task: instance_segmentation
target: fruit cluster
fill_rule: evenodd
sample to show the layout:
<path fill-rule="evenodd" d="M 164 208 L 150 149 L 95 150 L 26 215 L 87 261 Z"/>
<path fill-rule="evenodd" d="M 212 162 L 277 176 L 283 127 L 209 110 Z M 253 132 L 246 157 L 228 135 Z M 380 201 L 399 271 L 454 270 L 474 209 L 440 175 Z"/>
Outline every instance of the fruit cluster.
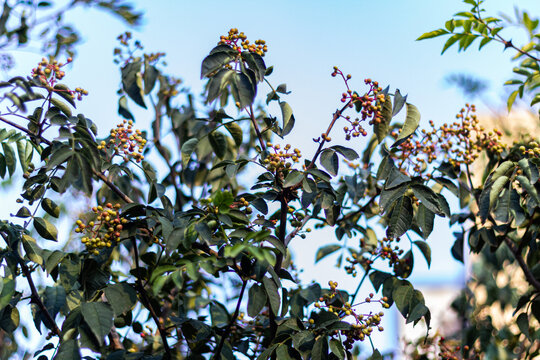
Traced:
<path fill-rule="evenodd" d="M 278 144 L 275 145 L 269 142 L 267 144 L 267 148 L 273 150 L 263 162 L 267 167 L 268 171 L 279 172 L 285 169 L 289 169 L 294 163 L 298 163 L 302 156 L 300 149 L 295 148 L 292 152 L 288 151 L 292 149 L 290 144 L 285 145 L 284 149 L 282 150 L 280 145 Z"/>
<path fill-rule="evenodd" d="M 134 158 L 136 162 L 140 162 L 145 158 L 142 154 L 144 147 L 146 144 L 147 140 L 143 138 L 141 130 L 133 130 L 133 120 L 123 120 L 123 123 L 118 124 L 116 128 L 111 129 L 110 134 L 110 138 L 108 142 L 102 140 L 98 146 L 98 150 L 111 149 L 112 147 L 113 156 L 117 155 L 122 156 L 125 161 L 129 161 L 130 158 Z"/>
<path fill-rule="evenodd" d="M 85 245 L 89 253 L 95 255 L 99 255 L 99 250 L 106 247 L 110 247 L 120 240 L 121 233 L 124 225 L 129 221 L 126 219 L 121 217 L 118 210 L 122 206 L 119 204 L 114 204 L 108 203 L 104 206 L 93 207 L 92 211 L 95 215 L 95 219 L 86 223 L 80 219 L 76 221 L 76 225 L 75 232 L 86 235 L 81 238 L 81 242 Z"/>
<path fill-rule="evenodd" d="M 46 87 L 49 91 L 56 92 L 67 92 L 72 99 L 82 100 L 82 96 L 88 95 L 88 91 L 78 87 L 74 90 L 71 90 L 64 86 L 54 86 L 57 82 L 65 77 L 65 73 L 61 68 L 72 62 L 72 58 L 70 56 L 65 63 L 61 63 L 54 59 L 50 60 L 44 58 L 39 62 L 37 67 L 32 69 L 31 74 L 33 78 L 39 79 L 39 82 Z"/>
<path fill-rule="evenodd" d="M 436 129 L 434 122 L 430 121 L 431 130 L 422 129 L 420 137 L 415 134 L 400 145 L 399 150 L 395 157 L 398 161 L 398 167 L 411 169 L 418 174 L 427 170 L 429 164 L 436 160 L 446 159 L 455 169 L 462 165 L 470 165 L 478 158 L 483 151 L 493 154 L 500 154 L 507 148 L 501 141 L 502 134 L 499 130 L 487 131 L 480 125 L 475 112 L 475 105 L 466 104 L 455 117 L 459 120 L 449 124 L 444 124 Z M 395 139 L 400 135 L 393 131 L 392 135 Z"/>
<path fill-rule="evenodd" d="M 360 239 L 360 246 L 363 251 L 362 253 L 351 251 L 351 256 L 346 258 L 346 260 L 349 264 L 344 267 L 347 273 L 356 278 L 357 273 L 356 266 L 359 265 L 364 269 L 370 268 L 376 259 L 388 260 L 390 266 L 393 267 L 396 273 L 405 273 L 411 270 L 410 265 L 407 258 L 399 258 L 404 252 L 398 245 L 394 245 L 394 242 L 400 242 L 399 238 L 395 239 L 385 237 L 378 240 L 376 246 L 370 246 L 366 244 L 366 239 Z"/>
<path fill-rule="evenodd" d="M 519 146 L 519 149 L 520 153 L 524 155 L 532 158 L 533 157 L 540 157 L 540 147 L 537 141 L 530 141 L 527 143 Z"/>
<path fill-rule="evenodd" d="M 371 313 L 364 314 L 357 311 L 356 307 L 363 304 L 377 302 L 384 308 L 389 308 L 388 299 L 384 297 L 378 300 L 374 299 L 374 294 L 370 293 L 368 297 L 362 302 L 355 304 L 350 303 L 341 298 L 341 293 L 337 289 L 338 283 L 333 281 L 329 281 L 330 292 L 322 296 L 314 305 L 318 309 L 324 308 L 328 311 L 335 314 L 343 320 L 351 316 L 355 319 L 350 330 L 342 330 L 341 335 L 347 337 L 343 344 L 348 350 L 352 349 L 353 345 L 356 341 L 361 341 L 370 336 L 375 328 L 381 332 L 385 329 L 380 325 L 381 320 L 384 315 L 383 311 L 376 313 Z M 334 298 L 340 297 L 339 306 L 335 306 Z M 310 321 L 311 325 L 314 322 Z"/>
<path fill-rule="evenodd" d="M 341 96 L 341 102 L 349 104 L 349 107 L 354 107 L 362 116 L 353 119 L 349 116 L 345 116 L 340 113 L 340 117 L 346 120 L 350 125 L 343 128 L 347 140 L 361 136 L 367 136 L 367 131 L 361 125 L 361 121 L 369 121 L 370 126 L 382 122 L 382 118 L 381 113 L 383 105 L 385 101 L 385 95 L 381 93 L 382 89 L 377 81 L 373 81 L 369 78 L 364 80 L 364 83 L 370 87 L 368 91 L 362 96 L 350 88 L 348 82 L 352 77 L 350 74 L 344 75 L 342 71 L 335 65 L 331 74 L 334 78 L 339 75 L 343 80 L 347 89 Z"/>
<path fill-rule="evenodd" d="M 229 30 L 228 35 L 222 35 L 217 45 L 226 45 L 230 46 L 240 54 L 243 50 L 255 53 L 261 56 L 264 56 L 268 49 L 265 41 L 260 39 L 255 41 L 254 43 L 250 43 L 246 36 L 243 32 L 239 32 L 237 28 L 233 28 Z"/>

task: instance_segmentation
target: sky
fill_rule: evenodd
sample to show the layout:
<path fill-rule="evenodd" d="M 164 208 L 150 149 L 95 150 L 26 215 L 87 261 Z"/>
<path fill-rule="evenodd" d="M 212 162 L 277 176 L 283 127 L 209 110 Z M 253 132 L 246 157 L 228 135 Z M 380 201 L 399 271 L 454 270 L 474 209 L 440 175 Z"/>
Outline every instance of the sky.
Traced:
<path fill-rule="evenodd" d="M 296 127 L 288 141 L 308 155 L 316 149 L 311 139 L 318 136 L 325 128 L 339 104 L 344 82 L 330 76 L 333 65 L 352 75 L 352 86 L 362 89 L 363 79 L 369 77 L 408 95 L 408 101 L 417 106 L 422 114 L 422 124 L 432 119 L 437 123 L 452 121 L 459 110 L 467 101 L 460 92 L 446 84 L 445 77 L 453 73 L 473 74 L 487 81 L 490 86 L 486 97 L 497 110 L 503 108 L 506 91 L 501 84 L 511 77 L 510 51 L 504 52 L 501 44 L 490 44 L 479 53 L 474 45 L 465 53 L 459 53 L 453 48 L 440 55 L 444 39 L 414 41 L 423 33 L 441 27 L 455 12 L 469 10 L 469 6 L 457 0 L 381 0 L 307 1 L 301 0 L 249 1 L 245 0 L 230 2 L 209 0 L 193 1 L 163 0 L 133 2 L 145 12 L 143 26 L 132 31 L 149 52 L 166 51 L 166 72 L 180 77 L 195 94 L 200 94 L 204 83 L 200 78 L 200 63 L 217 41 L 234 26 L 251 38 L 266 40 L 269 50 L 265 58 L 266 64 L 275 66 L 270 79 L 274 85 L 285 83 L 291 92 L 285 100 L 292 106 L 296 120 Z M 84 39 L 74 63 L 65 80 L 71 87 L 82 86 L 90 92 L 77 109 L 96 122 L 103 136 L 107 134 L 112 124 L 118 121 L 116 92 L 120 82 L 119 71 L 112 62 L 116 36 L 128 29 L 122 22 L 94 10 L 78 9 L 68 16 L 81 31 Z M 420 254 L 415 252 L 416 267 L 412 277 L 413 284 L 459 283 L 463 281 L 464 267 L 451 258 L 452 235 L 444 220 L 438 220 L 434 234 L 428 240 L 433 252 L 433 263 L 429 272 Z M 315 279 L 321 283 L 346 278 L 344 271 L 333 268 L 333 259 L 313 265 L 315 251 L 320 246 L 334 241 L 332 231 L 324 231 L 316 236 L 295 240 L 293 244 L 297 266 L 307 268 L 302 276 L 305 281 Z M 540 0 L 488 0 L 484 6 L 493 14 L 512 14 L 515 3 L 533 15 L 540 15 Z M 29 71 L 41 58 L 39 53 L 25 50 L 16 54 L 18 63 L 17 70 Z M 151 113 L 138 112 L 137 123 L 142 129 L 149 124 Z M 391 329 L 382 340 L 387 348 L 395 347 L 395 333 Z M 343 285 L 353 291 L 356 280 L 348 279 Z M 490 112 L 484 103 L 478 103 L 479 112 Z M 516 40 L 521 36 L 510 29 L 510 36 Z M 267 89 L 261 89 L 259 94 L 263 100 Z M 361 142 L 352 146 L 362 149 Z M 131 102 L 131 110 L 137 107 Z"/>

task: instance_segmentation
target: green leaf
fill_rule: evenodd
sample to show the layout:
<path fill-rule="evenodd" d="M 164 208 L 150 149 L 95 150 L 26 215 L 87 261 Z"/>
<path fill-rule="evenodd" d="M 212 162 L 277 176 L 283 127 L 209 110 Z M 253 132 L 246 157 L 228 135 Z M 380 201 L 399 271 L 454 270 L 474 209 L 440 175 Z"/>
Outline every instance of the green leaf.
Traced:
<path fill-rule="evenodd" d="M 144 76 L 143 74 L 144 86 L 144 94 L 149 94 L 152 90 L 154 87 L 159 74 L 159 71 L 152 65 L 147 64 L 149 63 L 145 63 Z"/>
<path fill-rule="evenodd" d="M 60 213 L 60 208 L 55 202 L 48 198 L 44 198 L 41 204 L 42 209 L 45 211 L 50 215 L 56 218 L 58 218 Z"/>
<path fill-rule="evenodd" d="M 263 277 L 263 285 L 269 300 L 271 310 L 274 314 L 278 314 L 281 301 L 277 286 L 275 282 L 271 279 L 267 277 Z"/>
<path fill-rule="evenodd" d="M 515 177 L 519 182 L 522 188 L 525 190 L 527 194 L 533 198 L 536 203 L 536 204 L 540 204 L 540 199 L 537 192 L 536 188 L 530 182 L 528 178 L 522 175 L 519 175 Z"/>
<path fill-rule="evenodd" d="M 92 332 L 96 337 L 100 344 L 103 344 L 104 337 L 109 333 L 113 325 L 113 317 L 114 315 L 113 310 L 110 305 L 102 302 L 86 302 L 81 304 L 81 312 L 85 321 L 89 326 Z"/>
<path fill-rule="evenodd" d="M 236 72 L 232 74 L 231 81 L 231 92 L 236 102 L 240 104 L 239 108 L 244 108 L 249 106 L 253 104 L 256 94 L 256 85 L 251 82 L 250 77 L 243 73 L 238 73 Z"/>
<path fill-rule="evenodd" d="M 7 143 L 6 142 L 2 142 L 2 146 L 4 153 L 4 155 L 6 166 L 8 170 L 9 176 L 11 177 L 15 171 L 16 167 L 16 158 L 15 153 L 11 146 Z"/>
<path fill-rule="evenodd" d="M 423 316 L 430 311 L 429 310 L 423 303 L 417 303 L 411 311 L 409 315 L 408 314 L 406 323 L 409 323 L 417 321 Z"/>
<path fill-rule="evenodd" d="M 228 324 L 230 320 L 230 318 L 229 314 L 227 310 L 223 305 L 216 301 L 214 301 L 210 303 L 210 311 L 212 326 L 219 326 Z"/>
<path fill-rule="evenodd" d="M 278 344 L 274 344 L 268 348 L 261 353 L 257 358 L 256 360 L 265 360 L 269 358 L 273 353 L 275 349 L 280 345 Z"/>
<path fill-rule="evenodd" d="M 283 187 L 290 187 L 296 185 L 301 182 L 304 178 L 304 173 L 296 170 L 291 170 L 291 171 L 286 177 L 284 181 Z"/>
<path fill-rule="evenodd" d="M 427 262 L 429 269 L 431 262 L 431 249 L 427 242 L 421 241 L 415 241 L 414 244 L 419 248 Z"/>
<path fill-rule="evenodd" d="M 431 211 L 440 216 L 444 216 L 441 205 L 440 206 L 439 200 L 436 193 L 430 188 L 424 185 L 417 184 L 412 186 L 412 189 L 416 198 L 418 198 L 424 206 Z"/>
<path fill-rule="evenodd" d="M 344 360 L 345 358 L 345 351 L 341 342 L 337 339 L 331 339 L 330 342 L 330 349 L 333 354 L 339 359 L 337 360 Z"/>
<path fill-rule="evenodd" d="M 283 130 L 281 135 L 284 136 L 288 135 L 292 130 L 294 126 L 295 120 L 293 114 L 292 109 L 288 103 L 286 102 L 280 102 L 280 106 L 282 114 L 283 122 Z"/>
<path fill-rule="evenodd" d="M 358 153 L 353 149 L 349 148 L 340 145 L 336 145 L 329 148 L 334 150 L 345 157 L 347 160 L 352 161 L 358 159 L 359 157 Z"/>
<path fill-rule="evenodd" d="M 33 224 L 35 228 L 39 235 L 45 239 L 56 241 L 57 241 L 57 238 L 58 232 L 55 226 L 48 221 L 40 217 L 35 217 L 33 221 Z"/>
<path fill-rule="evenodd" d="M 203 60 L 201 67 L 201 79 L 205 77 L 210 77 L 212 74 L 223 66 L 229 63 L 234 59 L 234 55 L 230 53 L 226 52 L 216 52 L 209 55 Z"/>
<path fill-rule="evenodd" d="M 183 165 L 186 166 L 188 163 L 199 142 L 200 141 L 196 138 L 192 138 L 188 140 L 182 145 L 181 151 Z"/>
<path fill-rule="evenodd" d="M 391 100 L 389 96 L 387 96 L 383 105 L 381 113 L 381 117 L 379 118 L 380 122 L 374 124 L 374 131 L 376 135 L 380 144 L 384 139 L 388 135 L 390 122 L 391 122 L 393 109 Z"/>
<path fill-rule="evenodd" d="M 137 298 L 137 294 L 133 287 L 125 283 L 119 283 L 117 284 L 111 284 L 104 288 L 105 297 L 106 297 L 114 312 L 114 316 L 118 316 L 127 312 L 133 309 L 138 300 Z"/>
<path fill-rule="evenodd" d="M 323 246 L 318 249 L 316 254 L 315 263 L 316 263 L 325 257 L 333 253 L 342 248 L 342 246 L 338 244 L 330 244 L 332 245 L 327 245 Z"/>
<path fill-rule="evenodd" d="M 396 116 L 401 110 L 405 104 L 406 103 L 407 95 L 403 96 L 401 94 L 398 88 L 395 92 L 394 95 L 394 103 L 392 112 L 392 116 Z"/>
<path fill-rule="evenodd" d="M 70 339 L 62 342 L 55 357 L 54 356 L 53 360 L 80 360 L 81 358 L 80 350 L 79 348 L 78 341 L 74 339 Z"/>
<path fill-rule="evenodd" d="M 66 303 L 66 290 L 61 286 L 54 286 L 52 287 L 50 286 L 45 288 L 43 295 L 43 302 L 48 311 L 54 319 Z M 46 319 L 43 316 L 42 319 Z"/>
<path fill-rule="evenodd" d="M 126 96 L 121 96 L 118 101 L 118 114 L 124 118 L 128 120 L 134 120 L 134 117 L 130 111 L 128 107 L 128 104 Z"/>
<path fill-rule="evenodd" d="M 227 145 L 227 139 L 225 135 L 218 131 L 213 131 L 209 133 L 208 138 L 211 146 L 213 150 L 217 157 L 222 158 L 224 157 L 227 151 L 228 146 Z"/>
<path fill-rule="evenodd" d="M 70 108 L 67 104 L 60 100 L 55 98 L 51 98 L 50 103 L 51 101 L 51 104 L 60 109 L 67 117 L 71 117 L 72 116 L 72 112 Z"/>
<path fill-rule="evenodd" d="M 509 113 L 514 103 L 519 92 L 519 90 L 514 90 L 509 96 L 507 100 L 507 109 Z"/>
<path fill-rule="evenodd" d="M 339 159 L 335 151 L 331 149 L 326 149 L 321 153 L 320 158 L 320 162 L 321 164 L 331 175 L 336 176 L 338 171 L 339 165 Z"/>
<path fill-rule="evenodd" d="M 253 317 L 257 316 L 266 304 L 267 298 L 266 293 L 262 287 L 257 284 L 253 284 L 248 293 L 248 303 L 247 310 L 249 317 Z"/>
<path fill-rule="evenodd" d="M 3 271 L 4 275 L 2 279 L 2 284 L 0 294 L 0 309 L 2 309 L 9 304 L 12 298 L 15 293 L 15 288 L 16 284 L 15 282 L 15 278 L 13 274 L 8 266 L 4 266 Z"/>
<path fill-rule="evenodd" d="M 327 336 L 320 336 L 316 341 L 311 354 L 311 359 L 314 360 L 326 360 L 328 356 L 328 343 Z"/>
<path fill-rule="evenodd" d="M 136 103 L 140 106 L 146 109 L 143 97 L 144 93 L 143 90 L 143 86 L 141 70 L 142 61 L 134 61 L 126 65 L 121 69 L 122 85 L 124 92 Z"/>
<path fill-rule="evenodd" d="M 430 32 L 427 32 L 423 34 L 418 38 L 416 39 L 417 41 L 421 40 L 428 39 L 444 35 L 448 34 L 450 33 L 446 30 L 442 29 L 438 29 Z"/>
<path fill-rule="evenodd" d="M 35 239 L 28 235 L 23 234 L 21 238 L 28 259 L 33 262 L 41 266 L 45 265 L 44 264 L 42 254 L 43 250 L 38 246 Z"/>
<path fill-rule="evenodd" d="M 29 209 L 25 206 L 24 206 L 20 208 L 15 215 L 16 217 L 23 218 L 27 218 L 32 216 L 32 215 Z"/>
<path fill-rule="evenodd" d="M 441 54 L 444 54 L 445 51 L 452 46 L 452 45 L 463 37 L 463 34 L 456 34 L 448 38 L 448 39 L 445 43 L 441 52 Z"/>
<path fill-rule="evenodd" d="M 20 315 L 18 309 L 11 305 L 7 305 L 0 313 L 0 328 L 9 333 L 13 333 L 16 330 L 20 323 Z"/>
<path fill-rule="evenodd" d="M 397 238 L 403 235 L 410 227 L 412 223 L 413 215 L 413 211 L 411 198 L 407 196 L 402 196 L 396 203 L 393 207 L 388 224 L 388 227 L 386 231 L 387 238 Z"/>
<path fill-rule="evenodd" d="M 392 298 L 396 305 L 398 309 L 404 317 L 408 317 L 407 316 L 411 309 L 409 308 L 414 296 L 414 289 L 409 282 L 404 281 L 400 283 L 397 287 L 395 287 L 392 293 Z"/>
<path fill-rule="evenodd" d="M 63 99 L 69 102 L 71 106 L 76 107 L 76 104 L 74 98 L 71 93 L 70 89 L 64 84 L 56 84 L 54 87 L 55 91 L 54 94 L 61 96 Z"/>
<path fill-rule="evenodd" d="M 418 127 L 421 118 L 420 113 L 417 108 L 417 107 L 411 104 L 407 103 L 407 113 L 405 121 L 402 127 L 398 137 L 396 140 L 396 143 L 408 137 L 414 133 Z"/>
<path fill-rule="evenodd" d="M 516 322 L 520 330 L 526 337 L 530 339 L 531 337 L 529 331 L 529 326 L 530 326 L 528 317 L 526 313 L 521 313 L 518 317 Z"/>
<path fill-rule="evenodd" d="M 229 122 L 224 125 L 234 139 L 236 145 L 239 146 L 242 144 L 243 140 L 243 131 L 241 127 L 235 122 Z"/>
<path fill-rule="evenodd" d="M 422 238 L 427 239 L 433 230 L 435 214 L 431 211 L 426 208 L 423 204 L 420 204 L 417 211 L 416 220 L 418 224 L 422 231 Z"/>

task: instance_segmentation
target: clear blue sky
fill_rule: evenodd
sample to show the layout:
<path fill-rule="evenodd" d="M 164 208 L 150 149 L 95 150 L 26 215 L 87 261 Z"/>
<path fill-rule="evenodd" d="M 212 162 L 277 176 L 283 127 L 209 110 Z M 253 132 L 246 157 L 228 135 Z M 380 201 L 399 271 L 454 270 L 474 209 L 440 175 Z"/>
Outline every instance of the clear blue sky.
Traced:
<path fill-rule="evenodd" d="M 430 118 L 437 122 L 451 121 L 466 101 L 458 91 L 445 85 L 444 77 L 455 72 L 471 73 L 489 81 L 491 86 L 490 99 L 499 103 L 504 95 L 503 82 L 511 76 L 510 53 L 504 53 L 498 44 L 488 45 L 480 54 L 475 48 L 459 55 L 454 48 L 440 56 L 443 39 L 415 42 L 416 38 L 423 33 L 440 27 L 457 11 L 468 10 L 468 6 L 457 0 L 390 0 L 306 1 L 302 0 L 250 1 L 195 1 L 156 0 L 134 2 L 145 11 L 145 24 L 133 35 L 142 41 L 148 52 L 163 51 L 167 53 L 167 73 L 179 76 L 198 95 L 204 83 L 200 79 L 200 62 L 228 29 L 235 27 L 246 33 L 250 39 L 266 39 L 269 51 L 265 61 L 275 69 L 270 79 L 276 84 L 285 83 L 292 92 L 287 100 L 294 109 L 297 127 L 288 140 L 301 149 L 315 149 L 311 138 L 320 135 L 338 105 L 344 83 L 330 76 L 334 64 L 353 76 L 353 86 L 361 87 L 366 76 L 409 94 L 408 100 L 419 108 L 425 124 Z M 121 22 L 94 11 L 78 10 L 71 15 L 85 39 L 73 68 L 65 79 L 69 85 L 85 87 L 91 94 L 79 105 L 79 110 L 97 123 L 103 136 L 118 119 L 116 90 L 119 84 L 119 72 L 112 62 L 116 36 L 127 29 Z M 417 253 L 414 279 L 424 282 L 454 281 L 460 278 L 462 267 L 451 258 L 449 250 L 452 243 L 450 232 L 441 220 L 437 231 L 428 239 L 434 254 L 432 269 L 427 273 L 424 260 Z M 332 260 L 312 267 L 315 251 L 321 245 L 333 241 L 331 231 L 305 240 L 298 239 L 294 245 L 298 265 L 307 267 L 304 280 L 316 279 L 322 283 L 346 277 L 344 272 L 332 269 Z M 488 0 L 485 7 L 494 13 L 512 13 L 515 2 L 534 16 L 540 15 L 540 0 Z M 19 54 L 19 69 L 29 71 L 41 56 L 24 53 Z M 141 129 L 148 124 L 151 114 L 142 113 L 138 119 Z M 390 333 L 386 339 L 387 347 L 392 348 L 395 344 Z M 350 280 L 346 285 L 352 289 L 355 285 Z"/>

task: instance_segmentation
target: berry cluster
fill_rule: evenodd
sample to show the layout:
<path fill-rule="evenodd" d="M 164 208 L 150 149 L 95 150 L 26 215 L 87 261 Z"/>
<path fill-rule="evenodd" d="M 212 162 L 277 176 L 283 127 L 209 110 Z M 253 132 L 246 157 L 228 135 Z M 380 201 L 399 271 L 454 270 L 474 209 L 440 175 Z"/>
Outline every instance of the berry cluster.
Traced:
<path fill-rule="evenodd" d="M 122 206 L 119 204 L 115 204 L 107 203 L 104 207 L 102 206 L 93 207 L 91 211 L 96 215 L 95 219 L 86 223 L 80 219 L 76 221 L 77 228 L 75 228 L 75 232 L 85 234 L 82 238 L 81 241 L 89 252 L 94 255 L 98 255 L 100 249 L 111 246 L 120 240 L 121 233 L 124 225 L 129 221 L 126 219 L 121 217 L 118 210 Z"/>
<path fill-rule="evenodd" d="M 65 86 L 54 88 L 54 87 L 57 82 L 65 77 L 65 73 L 61 68 L 72 62 L 72 58 L 70 56 L 65 63 L 61 63 L 54 59 L 50 60 L 43 58 L 36 68 L 33 68 L 31 72 L 32 77 L 38 79 L 41 84 L 51 91 L 56 92 L 68 92 L 72 99 L 82 100 L 82 96 L 88 95 L 88 91 L 78 87 L 74 90 L 70 90 Z"/>
<path fill-rule="evenodd" d="M 144 147 L 146 144 L 147 140 L 143 138 L 141 130 L 133 130 L 133 120 L 122 120 L 124 121 L 110 131 L 110 138 L 108 142 L 102 141 L 98 146 L 98 150 L 108 149 L 112 148 L 113 152 L 113 156 L 118 155 L 122 156 L 125 161 L 128 161 L 130 157 L 134 158 L 136 162 L 140 162 L 145 158 L 142 154 Z"/>
<path fill-rule="evenodd" d="M 366 239 L 360 239 L 360 247 L 366 251 L 362 252 L 367 256 L 363 256 L 359 253 L 351 251 L 351 257 L 347 257 L 346 261 L 350 264 L 345 267 L 346 272 L 356 278 L 357 273 L 356 266 L 359 265 L 366 270 L 368 268 L 373 264 L 376 259 L 388 260 L 391 267 L 393 267 L 396 273 L 404 273 L 411 270 L 408 259 L 399 257 L 405 252 L 397 245 L 393 245 L 394 242 L 400 242 L 399 238 L 394 239 L 385 237 L 377 241 L 377 246 L 373 246 L 369 249 L 366 243 Z"/>
<path fill-rule="evenodd" d="M 343 128 L 347 140 L 361 136 L 367 136 L 367 131 L 361 125 L 361 121 L 369 121 L 370 126 L 382 122 L 381 110 L 385 101 L 385 95 L 381 93 L 382 89 L 377 81 L 373 81 L 369 78 L 364 80 L 364 83 L 370 87 L 367 93 L 361 96 L 350 88 L 348 82 L 353 77 L 349 74 L 345 75 L 338 67 L 334 66 L 332 74 L 333 77 L 340 75 L 343 80 L 347 89 L 346 92 L 342 92 L 341 103 L 349 103 L 349 107 L 354 107 L 362 116 L 353 119 L 349 116 L 340 115 L 340 117 L 346 120 L 350 125 Z"/>
<path fill-rule="evenodd" d="M 459 120 L 451 124 L 444 124 L 440 127 L 436 128 L 433 121 L 430 121 L 431 131 L 421 130 L 421 138 L 415 134 L 399 146 L 399 152 L 394 156 L 399 160 L 398 167 L 412 167 L 413 172 L 422 173 L 427 169 L 427 165 L 438 159 L 444 158 L 453 166 L 457 168 L 462 165 L 470 165 L 478 158 L 483 151 L 493 154 L 500 154 L 507 149 L 501 141 L 502 134 L 499 130 L 487 131 L 480 125 L 475 112 L 475 105 L 466 104 L 466 107 L 461 109 L 455 118 Z M 392 136 L 397 139 L 398 133 L 393 131 Z"/>
<path fill-rule="evenodd" d="M 246 214 L 250 214 L 254 211 L 253 210 L 249 205 L 251 204 L 243 197 L 242 196 L 239 200 L 231 205 L 231 208 L 240 208 L 244 207 L 245 208 L 245 212 Z"/>
<path fill-rule="evenodd" d="M 122 62 L 127 63 L 136 59 L 141 59 L 135 57 L 136 52 L 144 49 L 144 47 L 139 40 L 134 41 L 131 45 L 132 35 L 130 32 L 126 32 L 116 37 L 122 46 L 122 48 L 116 47 L 113 51 L 114 56 L 116 57 L 114 61 L 116 63 Z M 145 64 L 155 64 L 159 62 L 166 54 L 162 52 L 143 54 Z"/>
<path fill-rule="evenodd" d="M 352 316 L 355 320 L 350 330 L 342 330 L 341 335 L 346 337 L 344 344 L 347 349 L 352 349 L 353 345 L 356 341 L 363 341 L 366 336 L 370 336 L 375 328 L 381 332 L 385 329 L 380 325 L 381 319 L 384 315 L 383 311 L 376 313 L 369 312 L 368 314 L 359 313 L 355 308 L 356 306 L 368 303 L 378 303 L 384 308 L 389 308 L 388 299 L 384 297 L 378 300 L 374 300 L 374 294 L 370 293 L 368 297 L 362 302 L 355 304 L 351 304 L 343 299 L 341 293 L 337 289 L 338 283 L 329 280 L 330 292 L 324 295 L 313 305 L 317 308 L 326 308 L 326 310 L 337 315 L 342 319 Z M 340 297 L 340 301 L 338 306 L 333 305 L 335 297 Z M 312 320 L 310 324 L 314 323 Z"/>
<path fill-rule="evenodd" d="M 460 360 L 469 359 L 471 360 L 476 359 L 480 359 L 479 355 L 473 350 L 471 356 L 466 356 L 461 355 L 464 353 L 466 354 L 470 351 L 470 347 L 467 345 L 463 346 L 463 349 L 460 345 L 450 344 L 448 342 L 443 336 L 438 341 L 439 351 L 438 355 L 441 360 Z"/>
<path fill-rule="evenodd" d="M 288 151 L 292 148 L 290 144 L 285 145 L 284 149 L 282 150 L 279 144 L 275 145 L 269 142 L 267 144 L 267 148 L 273 150 L 263 162 L 267 167 L 268 171 L 279 172 L 285 169 L 289 169 L 294 163 L 298 163 L 302 156 L 300 150 L 296 148 L 291 152 Z"/>
<path fill-rule="evenodd" d="M 233 28 L 229 30 L 228 35 L 222 35 L 217 45 L 226 45 L 230 46 L 240 54 L 243 50 L 255 53 L 261 56 L 264 56 L 268 49 L 265 41 L 260 39 L 255 41 L 254 43 L 250 43 L 246 36 L 243 32 L 239 32 L 237 28 Z"/>
<path fill-rule="evenodd" d="M 533 157 L 540 157 L 540 147 L 537 141 L 531 141 L 527 143 L 519 146 L 519 151 L 524 155 L 532 158 Z"/>

